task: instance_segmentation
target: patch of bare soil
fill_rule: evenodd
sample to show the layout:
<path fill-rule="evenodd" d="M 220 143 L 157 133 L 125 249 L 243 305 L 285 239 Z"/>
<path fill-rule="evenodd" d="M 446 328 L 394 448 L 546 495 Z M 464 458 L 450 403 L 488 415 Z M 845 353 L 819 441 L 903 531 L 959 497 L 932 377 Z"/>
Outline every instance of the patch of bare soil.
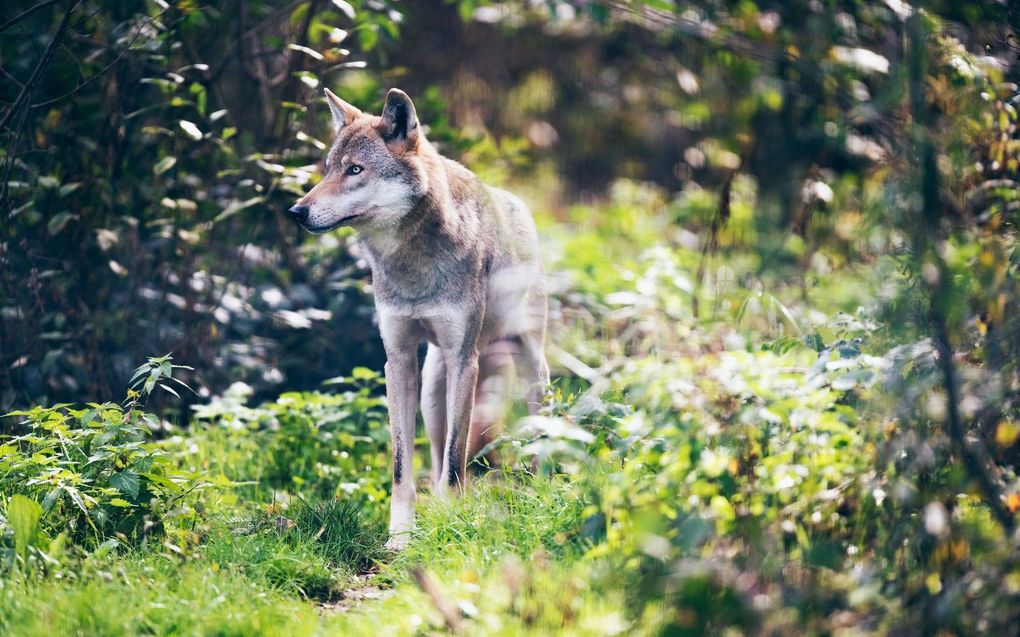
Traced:
<path fill-rule="evenodd" d="M 367 583 L 372 577 L 371 573 L 357 575 L 352 586 L 342 591 L 340 598 L 335 600 L 320 603 L 319 607 L 322 612 L 346 612 L 365 602 L 385 599 L 394 594 L 394 590 L 390 588 L 384 588 L 377 585 Z"/>

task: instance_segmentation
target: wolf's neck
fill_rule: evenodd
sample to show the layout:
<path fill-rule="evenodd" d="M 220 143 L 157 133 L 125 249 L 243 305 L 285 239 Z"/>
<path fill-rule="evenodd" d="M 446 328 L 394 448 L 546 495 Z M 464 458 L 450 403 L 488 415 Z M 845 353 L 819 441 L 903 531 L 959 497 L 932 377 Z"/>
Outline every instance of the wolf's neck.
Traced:
<path fill-rule="evenodd" d="M 362 233 L 362 243 L 369 255 L 377 296 L 394 296 L 406 300 L 421 299 L 436 295 L 471 269 L 470 264 L 474 259 L 478 218 L 475 211 L 467 209 L 448 192 L 437 193 L 431 190 L 397 223 L 389 227 Z"/>

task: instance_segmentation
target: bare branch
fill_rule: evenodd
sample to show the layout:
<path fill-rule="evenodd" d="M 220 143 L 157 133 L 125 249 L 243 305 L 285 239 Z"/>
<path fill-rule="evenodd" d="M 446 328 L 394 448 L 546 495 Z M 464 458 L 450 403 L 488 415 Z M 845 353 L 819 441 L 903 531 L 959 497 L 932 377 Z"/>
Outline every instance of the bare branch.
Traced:
<path fill-rule="evenodd" d="M 55 3 L 59 0 L 45 0 L 22 12 L 21 13 L 0 25 L 0 33 L 2 33 L 21 20 L 34 13 Z"/>
<path fill-rule="evenodd" d="M 33 109 L 49 105 L 60 101 L 74 94 L 96 79 L 103 75 L 118 63 L 128 52 L 132 51 L 134 45 L 143 32 L 144 26 L 144 22 L 137 29 L 131 40 L 125 49 L 118 54 L 115 59 L 99 71 L 88 78 L 83 82 L 70 91 L 58 97 L 41 102 L 30 105 Z M 161 16 L 166 11 L 165 9 L 157 17 Z M 150 22 L 153 18 L 147 18 Z"/>
<path fill-rule="evenodd" d="M 23 87 L 18 97 L 14 103 L 4 114 L 0 121 L 0 129 L 4 128 L 17 111 L 28 105 L 36 85 L 52 59 L 53 54 L 68 28 L 71 16 L 77 7 L 81 4 L 82 0 L 75 0 L 65 13 L 58 28 L 28 80 Z"/>
<path fill-rule="evenodd" d="M 412 569 L 412 573 L 418 585 L 428 596 L 442 616 L 447 627 L 451 632 L 458 633 L 462 625 L 462 621 L 457 608 L 445 595 L 433 578 L 421 566 L 417 566 Z"/>

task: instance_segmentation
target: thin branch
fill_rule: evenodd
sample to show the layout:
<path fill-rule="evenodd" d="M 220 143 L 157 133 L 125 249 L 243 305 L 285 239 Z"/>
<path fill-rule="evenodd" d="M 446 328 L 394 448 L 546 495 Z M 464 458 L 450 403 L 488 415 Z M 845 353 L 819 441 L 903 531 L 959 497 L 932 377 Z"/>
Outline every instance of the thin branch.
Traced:
<path fill-rule="evenodd" d="M 228 70 L 235 54 L 249 35 L 255 35 L 268 26 L 279 24 L 281 15 L 303 3 L 306 0 L 293 0 L 267 16 L 259 23 L 249 28 L 243 25 L 237 38 L 233 38 L 233 44 L 220 55 L 222 62 L 217 69 L 211 72 L 208 77 L 211 82 L 218 80 L 222 74 Z M 259 51 L 249 51 L 248 56 L 262 56 L 273 52 Z"/>
<path fill-rule="evenodd" d="M 56 3 L 59 0 L 45 0 L 22 12 L 21 13 L 0 25 L 0 33 L 2 33 L 15 24 L 24 18 L 34 13 L 39 10 Z"/>
<path fill-rule="evenodd" d="M 11 173 L 18 156 L 18 150 L 21 143 L 28 114 L 28 110 L 23 110 L 19 119 L 13 142 L 8 146 L 5 161 L 3 178 L 0 184 L 0 213 L 3 223 L 3 238 L 7 238 L 11 215 L 8 211 L 13 209 L 10 203 L 9 185 Z M 6 261 L 6 253 L 4 253 L 2 261 Z"/>
<path fill-rule="evenodd" d="M 78 19 L 72 24 L 70 28 L 74 29 L 86 23 L 99 13 L 104 10 L 110 5 L 118 0 L 107 0 L 100 5 L 92 12 Z"/>
<path fill-rule="evenodd" d="M 99 71 L 88 78 L 83 82 L 70 91 L 58 97 L 41 102 L 36 103 L 31 105 L 32 108 L 38 108 L 58 102 L 74 94 L 96 79 L 103 75 L 120 61 L 125 55 L 133 50 L 133 46 L 141 35 L 144 29 L 145 22 L 143 22 L 136 31 L 126 48 L 117 55 L 115 59 Z M 156 17 L 162 16 L 165 10 Z M 147 18 L 146 21 L 150 21 L 154 18 Z"/>
<path fill-rule="evenodd" d="M 734 179 L 746 163 L 744 157 L 753 155 L 753 150 L 741 156 L 736 167 L 731 170 L 727 176 L 720 193 L 719 203 L 713 216 L 708 235 L 702 248 L 696 273 L 695 288 L 692 301 L 692 311 L 695 318 L 699 317 L 699 295 L 702 290 L 708 257 L 714 254 L 718 247 L 718 233 L 721 228 L 729 219 L 731 215 L 732 186 Z"/>
<path fill-rule="evenodd" d="M 951 441 L 956 452 L 962 459 L 968 474 L 976 481 L 985 501 L 993 515 L 1010 537 L 1016 529 L 1016 520 L 1004 505 L 1000 490 L 988 469 L 991 463 L 987 451 L 979 439 L 967 444 L 963 423 L 959 409 L 959 390 L 958 377 L 951 348 L 949 344 L 945 317 L 939 309 L 932 309 L 935 336 L 934 341 L 939 359 L 939 363 L 944 379 L 944 384 L 947 395 L 947 416 Z"/>
<path fill-rule="evenodd" d="M 19 88 L 23 88 L 24 84 L 21 82 L 4 68 L 1 64 L 0 66 L 0 73 L 8 79 L 18 85 Z"/>
<path fill-rule="evenodd" d="M 636 6 L 626 2 L 609 0 L 605 5 L 623 13 L 632 15 L 646 28 L 652 30 L 668 28 L 713 44 L 719 45 L 760 60 L 775 62 L 783 60 L 795 61 L 799 59 L 780 48 L 768 44 L 759 42 L 735 33 L 725 31 L 714 24 L 685 18 L 670 11 L 655 9 L 646 5 Z"/>
<path fill-rule="evenodd" d="M 57 31 L 41 57 L 28 81 L 23 85 L 18 97 L 0 120 L 0 129 L 4 129 L 14 116 L 21 114 L 14 135 L 14 141 L 9 146 L 6 154 L 3 179 L 0 185 L 0 209 L 6 213 L 2 215 L 3 221 L 3 236 L 7 235 L 9 216 L 6 211 L 10 208 L 9 184 L 11 172 L 18 156 L 18 149 L 20 145 L 28 117 L 29 109 L 22 107 L 28 104 L 35 87 L 49 63 L 57 46 L 68 28 L 71 16 L 82 0 L 75 0 L 65 13 Z"/>
<path fill-rule="evenodd" d="M 939 177 L 933 133 L 928 128 L 929 109 L 925 80 L 927 69 L 927 32 L 922 18 L 918 15 L 911 19 L 909 31 L 909 77 L 908 94 L 913 121 L 917 170 L 915 174 L 921 193 L 922 205 L 915 215 L 911 228 L 914 251 L 920 260 L 930 253 L 938 263 L 939 275 L 937 281 L 927 286 L 930 305 L 929 317 L 933 330 L 933 336 L 947 401 L 947 426 L 953 449 L 961 461 L 968 476 L 977 483 L 983 501 L 1006 533 L 1012 536 L 1016 528 L 1016 520 L 1006 507 L 999 488 L 992 474 L 994 464 L 980 439 L 968 444 L 963 419 L 959 410 L 960 398 L 959 381 L 949 337 L 947 316 L 943 304 L 949 296 L 951 274 L 944 259 L 939 256 L 929 235 L 939 233 L 944 214 L 944 208 L 939 195 Z"/>
<path fill-rule="evenodd" d="M 4 128 L 16 112 L 29 103 L 36 85 L 49 64 L 58 45 L 68 28 L 71 16 L 77 7 L 81 4 L 82 0 L 75 0 L 65 13 L 58 28 L 28 80 L 23 87 L 16 101 L 4 114 L 0 121 L 0 129 Z"/>

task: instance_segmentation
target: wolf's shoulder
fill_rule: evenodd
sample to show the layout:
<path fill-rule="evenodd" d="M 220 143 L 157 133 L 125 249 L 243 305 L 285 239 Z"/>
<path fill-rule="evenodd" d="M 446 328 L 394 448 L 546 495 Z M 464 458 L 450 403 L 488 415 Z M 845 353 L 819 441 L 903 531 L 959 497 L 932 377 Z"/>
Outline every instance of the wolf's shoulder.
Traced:
<path fill-rule="evenodd" d="M 486 185 L 485 189 L 491 198 L 493 210 L 490 219 L 496 235 L 497 258 L 494 264 L 496 268 L 508 267 L 523 263 L 540 264 L 537 230 L 530 210 L 526 203 L 517 195 L 502 189 Z"/>
<path fill-rule="evenodd" d="M 525 217 L 530 219 L 531 215 L 530 209 L 524 201 L 516 195 L 506 190 L 492 186 L 486 185 L 482 185 L 492 198 L 495 205 L 500 208 L 503 213 L 512 217 Z"/>

